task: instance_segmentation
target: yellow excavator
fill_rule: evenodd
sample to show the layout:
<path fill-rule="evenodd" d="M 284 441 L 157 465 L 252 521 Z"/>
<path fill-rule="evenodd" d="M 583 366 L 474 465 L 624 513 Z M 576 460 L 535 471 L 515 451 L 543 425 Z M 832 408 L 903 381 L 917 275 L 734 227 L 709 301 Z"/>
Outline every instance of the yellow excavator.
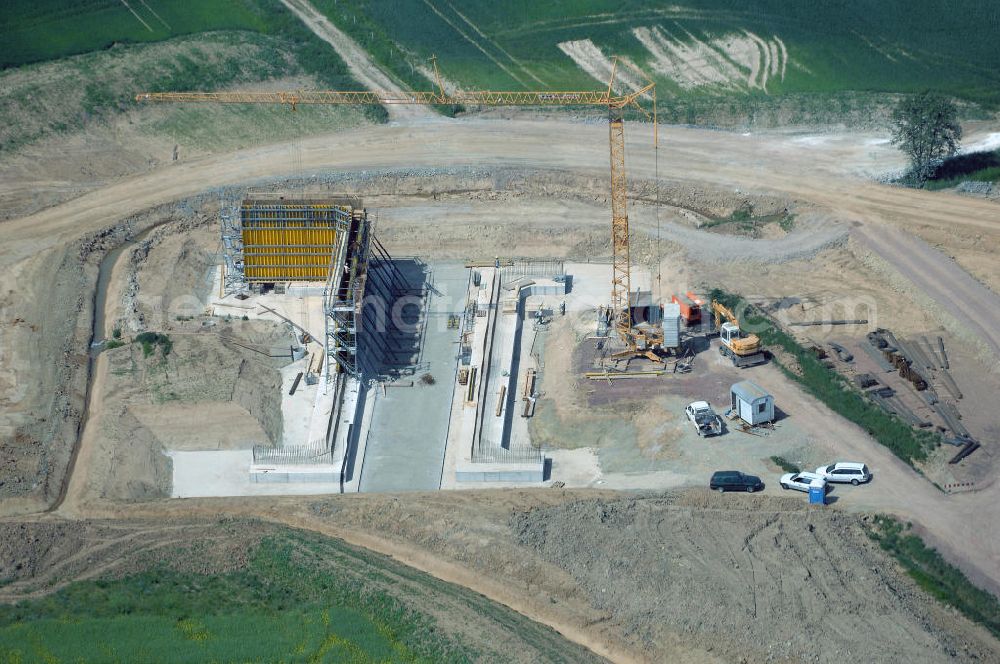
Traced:
<path fill-rule="evenodd" d="M 738 318 L 732 310 L 716 300 L 712 300 L 711 304 L 714 317 L 715 326 L 719 331 L 721 344 L 719 350 L 722 355 L 730 358 L 735 366 L 741 368 L 763 364 L 767 359 L 762 347 L 760 339 L 757 335 L 744 333 L 740 328 Z M 720 325 L 722 318 L 726 318 L 726 322 Z"/>

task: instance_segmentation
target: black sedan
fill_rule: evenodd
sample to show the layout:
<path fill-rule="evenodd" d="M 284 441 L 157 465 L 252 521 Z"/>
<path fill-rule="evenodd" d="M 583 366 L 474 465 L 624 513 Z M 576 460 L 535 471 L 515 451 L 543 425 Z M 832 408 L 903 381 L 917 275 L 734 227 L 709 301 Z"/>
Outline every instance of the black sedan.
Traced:
<path fill-rule="evenodd" d="M 762 480 L 758 477 L 744 474 L 738 471 L 717 471 L 712 476 L 710 482 L 710 489 L 721 492 L 730 491 L 744 491 L 750 493 L 757 491 L 763 490 L 764 486 Z"/>

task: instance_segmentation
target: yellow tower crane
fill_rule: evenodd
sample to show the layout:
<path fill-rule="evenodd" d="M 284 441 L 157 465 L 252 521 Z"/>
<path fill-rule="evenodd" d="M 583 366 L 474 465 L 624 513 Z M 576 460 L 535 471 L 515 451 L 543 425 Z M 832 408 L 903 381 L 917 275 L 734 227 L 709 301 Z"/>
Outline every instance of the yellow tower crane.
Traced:
<path fill-rule="evenodd" d="M 608 108 L 609 125 L 612 225 L 612 280 L 610 317 L 625 349 L 615 355 L 621 357 L 643 355 L 657 362 L 663 362 L 656 352 L 662 347 L 663 333 L 659 327 L 634 321 L 632 308 L 625 158 L 625 145 L 623 111 L 628 107 L 634 107 L 650 117 L 637 101 L 646 95 L 652 99 L 652 116 L 655 148 L 658 141 L 656 114 L 655 82 L 651 80 L 634 91 L 617 95 L 613 89 L 617 70 L 616 58 L 607 89 L 594 91 L 464 91 L 446 92 L 434 61 L 438 91 L 321 91 L 231 92 L 147 92 L 136 95 L 136 102 L 201 102 L 231 104 L 287 104 L 294 110 L 302 104 L 345 105 L 420 105 L 511 106 L 599 106 Z"/>

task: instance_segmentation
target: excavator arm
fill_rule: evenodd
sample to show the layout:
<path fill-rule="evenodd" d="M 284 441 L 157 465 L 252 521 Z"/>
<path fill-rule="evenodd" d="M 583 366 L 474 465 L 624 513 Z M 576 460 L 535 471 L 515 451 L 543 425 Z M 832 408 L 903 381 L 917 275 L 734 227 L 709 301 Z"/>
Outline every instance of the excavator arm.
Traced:
<path fill-rule="evenodd" d="M 721 331 L 721 319 L 723 318 L 737 330 L 738 334 L 733 335 L 727 340 L 723 339 L 723 343 L 729 346 L 736 355 L 743 356 L 755 354 L 761 350 L 761 340 L 756 334 L 745 334 L 740 331 L 740 324 L 737 316 L 732 310 L 716 300 L 712 300 L 711 304 L 714 315 L 715 327 Z"/>

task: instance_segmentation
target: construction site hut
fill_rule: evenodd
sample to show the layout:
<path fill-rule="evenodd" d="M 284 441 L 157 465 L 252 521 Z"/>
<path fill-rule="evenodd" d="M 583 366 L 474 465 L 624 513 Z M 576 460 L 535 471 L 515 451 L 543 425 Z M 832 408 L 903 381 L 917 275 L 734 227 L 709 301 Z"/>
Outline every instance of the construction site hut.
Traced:
<path fill-rule="evenodd" d="M 750 381 L 742 381 L 731 386 L 731 397 L 732 411 L 747 423 L 753 426 L 774 421 L 774 398 L 760 386 Z"/>

